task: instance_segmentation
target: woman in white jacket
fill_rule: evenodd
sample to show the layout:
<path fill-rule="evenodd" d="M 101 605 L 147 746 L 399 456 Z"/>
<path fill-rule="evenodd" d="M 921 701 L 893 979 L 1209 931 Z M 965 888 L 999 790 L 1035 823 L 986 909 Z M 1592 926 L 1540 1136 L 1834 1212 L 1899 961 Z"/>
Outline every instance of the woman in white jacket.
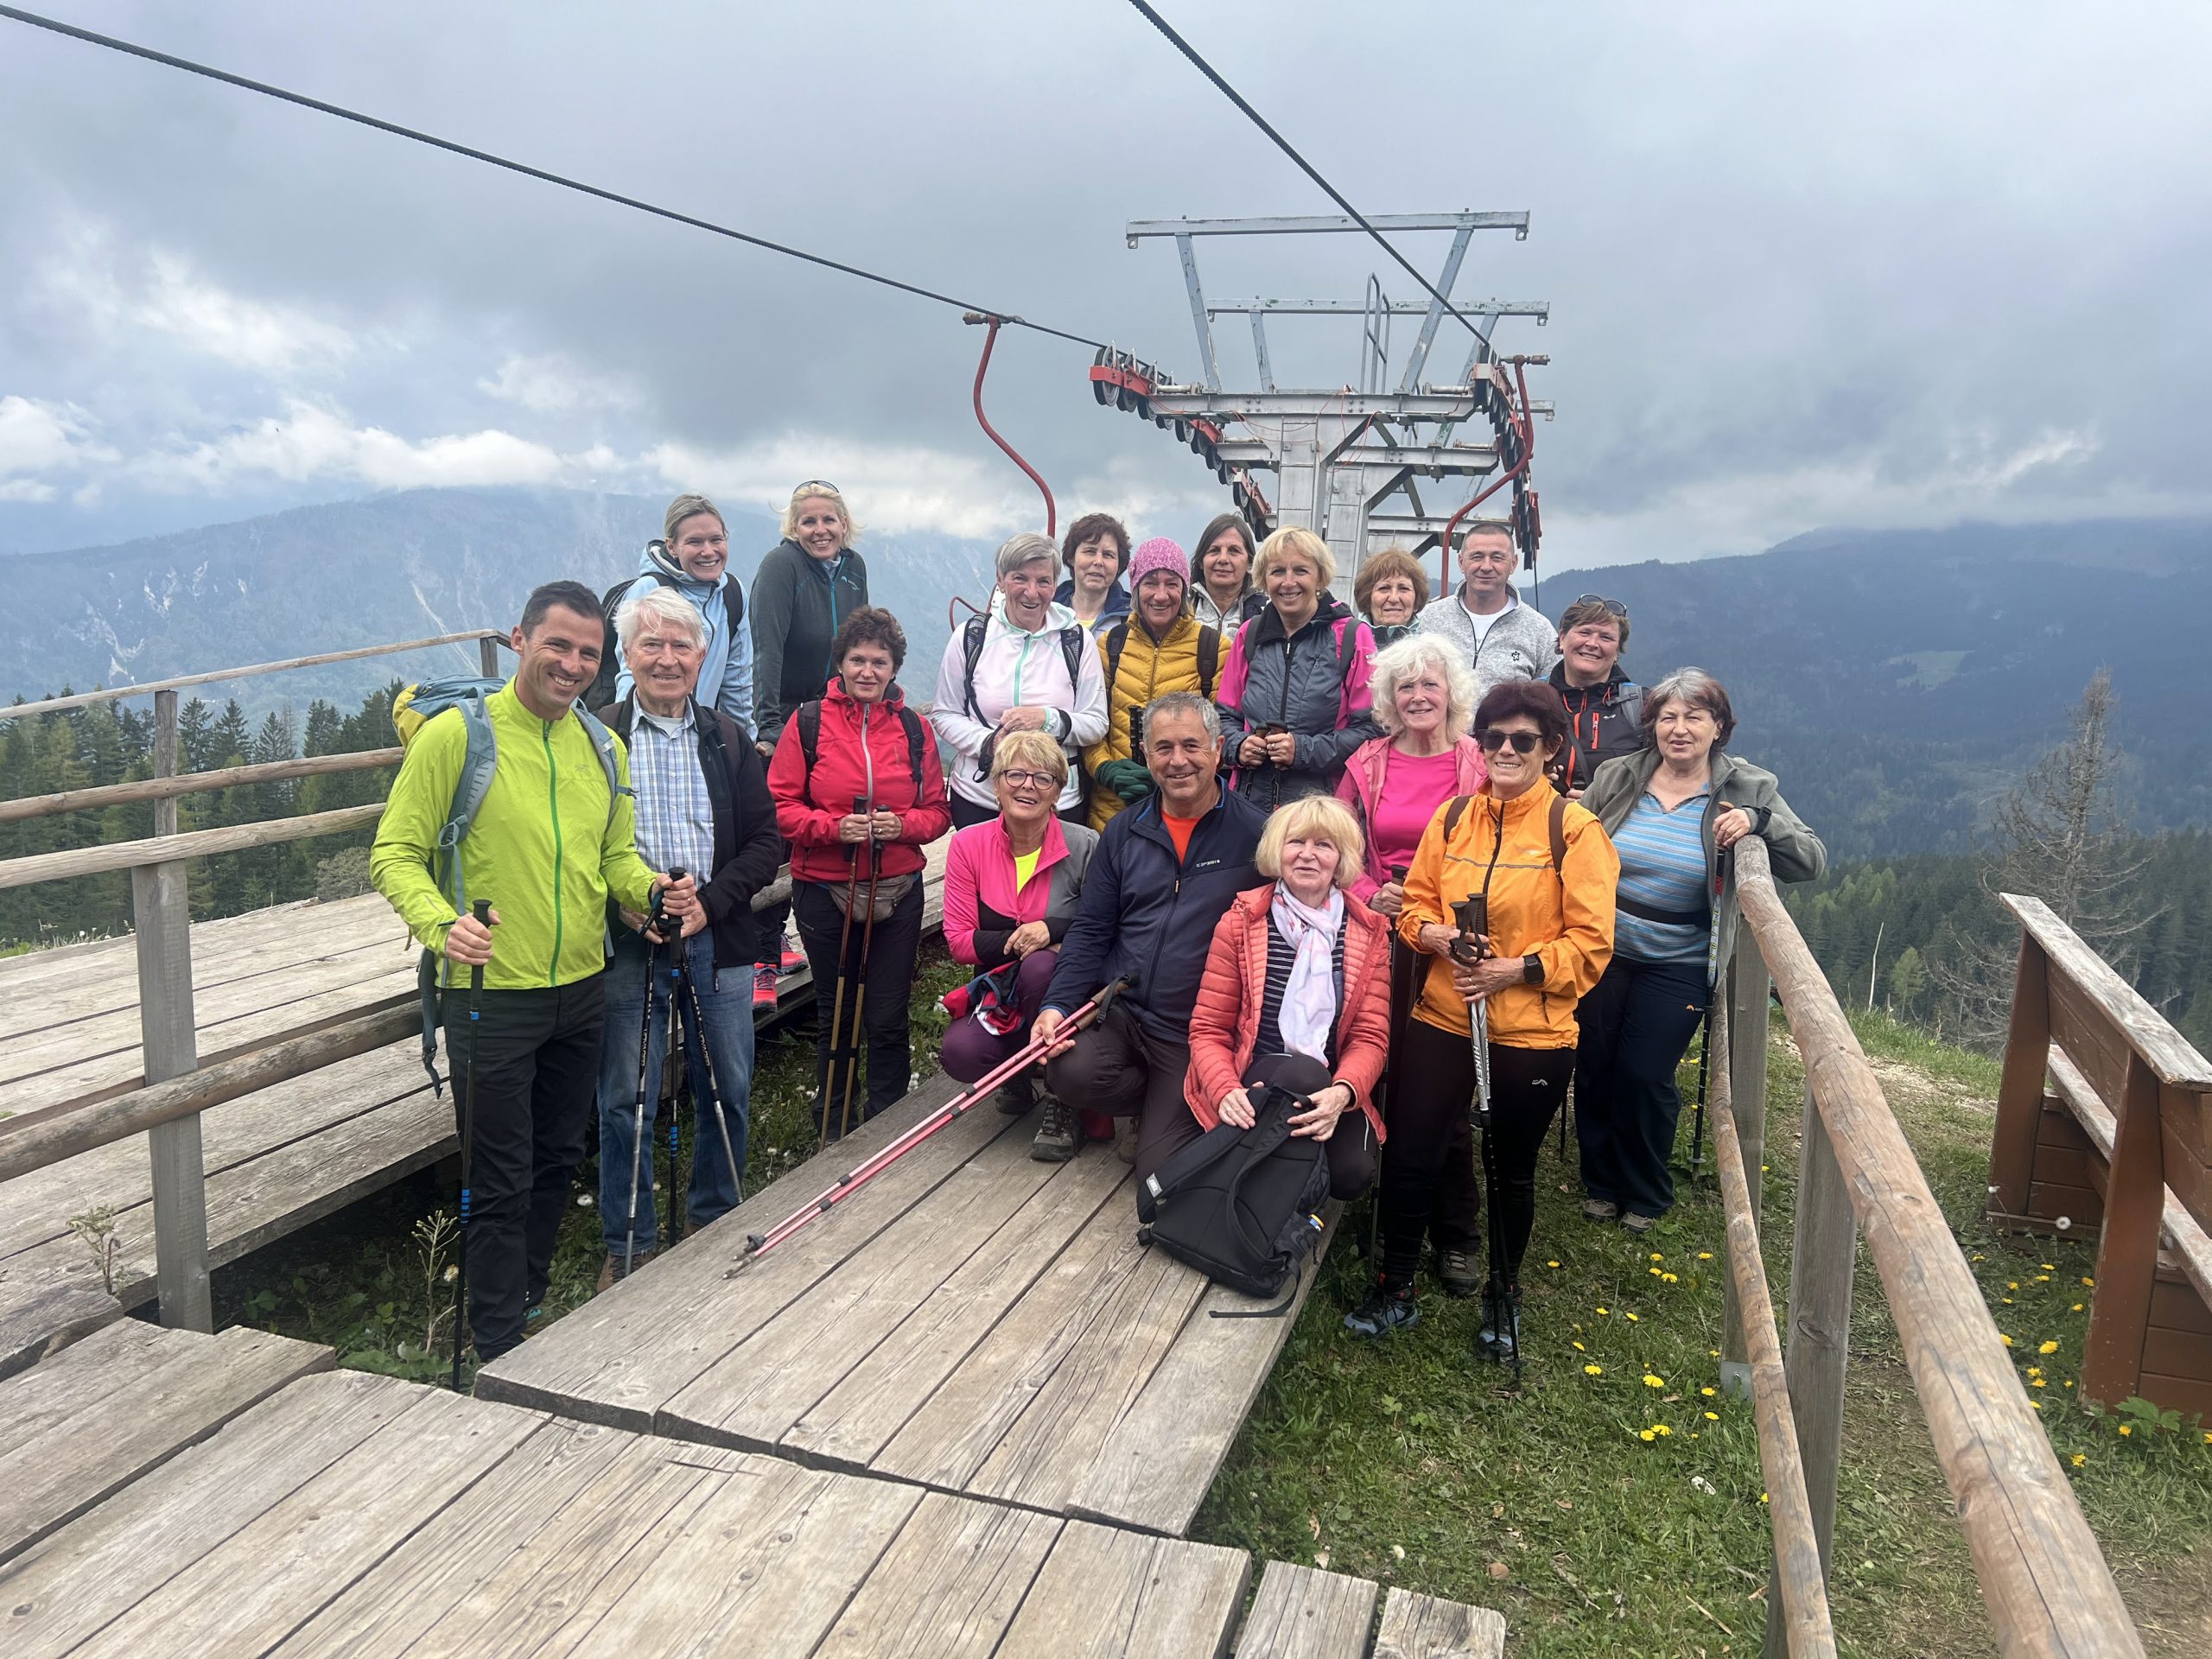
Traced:
<path fill-rule="evenodd" d="M 1099 652 L 1071 609 L 1052 601 L 1060 550 L 1048 537 L 1027 532 L 1007 542 L 996 554 L 996 588 L 988 617 L 971 618 L 947 645 L 930 717 L 944 749 L 956 828 L 987 822 L 999 811 L 989 774 L 996 741 L 1001 733 L 1040 729 L 1054 738 L 1071 759 L 1071 773 L 1055 809 L 1065 820 L 1080 821 L 1084 812 L 1084 781 L 1074 764 L 1082 748 L 1103 737 L 1109 721 L 1107 696 Z"/>

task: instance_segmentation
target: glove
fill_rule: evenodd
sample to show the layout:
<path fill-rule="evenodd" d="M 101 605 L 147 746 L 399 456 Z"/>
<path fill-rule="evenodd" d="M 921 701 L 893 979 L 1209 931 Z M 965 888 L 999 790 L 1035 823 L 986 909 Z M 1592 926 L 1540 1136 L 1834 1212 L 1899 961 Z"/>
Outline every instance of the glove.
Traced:
<path fill-rule="evenodd" d="M 1112 790 L 1126 804 L 1140 801 L 1153 792 L 1154 785 L 1149 771 L 1140 762 L 1133 759 L 1121 759 L 1107 761 L 1099 766 L 1094 775 L 1096 781 Z"/>

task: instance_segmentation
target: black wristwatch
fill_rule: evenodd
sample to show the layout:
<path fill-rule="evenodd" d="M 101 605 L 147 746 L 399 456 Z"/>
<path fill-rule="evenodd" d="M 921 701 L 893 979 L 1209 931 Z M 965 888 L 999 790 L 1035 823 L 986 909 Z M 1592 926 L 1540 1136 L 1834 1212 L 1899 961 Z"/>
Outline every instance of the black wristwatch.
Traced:
<path fill-rule="evenodd" d="M 1531 986 L 1541 986 L 1544 980 L 1544 969 L 1541 957 L 1534 953 L 1529 953 L 1523 957 L 1523 982 Z"/>

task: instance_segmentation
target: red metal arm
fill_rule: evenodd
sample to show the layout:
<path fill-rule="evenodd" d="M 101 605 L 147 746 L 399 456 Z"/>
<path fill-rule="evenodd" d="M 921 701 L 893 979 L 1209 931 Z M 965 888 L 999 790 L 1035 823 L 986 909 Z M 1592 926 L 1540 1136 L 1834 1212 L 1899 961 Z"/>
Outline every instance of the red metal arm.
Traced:
<path fill-rule="evenodd" d="M 979 424 L 994 443 L 1027 474 L 1044 496 L 1047 521 L 1046 536 L 1057 536 L 1056 507 L 1051 490 L 1040 474 L 993 428 L 984 412 L 982 393 L 996 337 L 1003 321 L 1000 318 L 969 312 L 963 319 L 970 322 L 988 321 L 988 329 L 973 386 L 973 406 Z"/>

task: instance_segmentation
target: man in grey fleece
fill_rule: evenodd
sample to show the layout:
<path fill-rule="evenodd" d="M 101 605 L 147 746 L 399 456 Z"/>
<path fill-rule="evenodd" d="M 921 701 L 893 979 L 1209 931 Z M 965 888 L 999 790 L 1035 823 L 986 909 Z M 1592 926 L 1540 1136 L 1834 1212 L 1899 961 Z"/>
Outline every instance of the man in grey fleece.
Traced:
<path fill-rule="evenodd" d="M 1519 560 L 1510 525 L 1503 520 L 1482 520 L 1466 531 L 1458 557 L 1464 580 L 1460 588 L 1427 605 L 1416 618 L 1416 631 L 1448 639 L 1464 652 L 1477 675 L 1477 702 L 1494 686 L 1510 679 L 1537 679 L 1547 676 L 1559 658 L 1556 629 L 1539 613 L 1519 601 L 1510 583 Z"/>

